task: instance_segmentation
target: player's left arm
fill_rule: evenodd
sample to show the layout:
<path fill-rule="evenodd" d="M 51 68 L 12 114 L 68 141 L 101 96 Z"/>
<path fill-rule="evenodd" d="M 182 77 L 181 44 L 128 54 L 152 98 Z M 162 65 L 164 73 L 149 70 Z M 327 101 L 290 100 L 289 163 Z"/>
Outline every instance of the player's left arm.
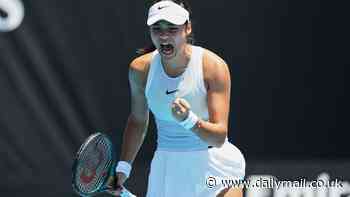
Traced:
<path fill-rule="evenodd" d="M 210 145 L 217 147 L 220 147 L 224 143 L 227 136 L 228 130 L 228 121 L 230 105 L 230 96 L 231 82 L 229 69 L 227 64 L 218 56 L 212 52 L 206 50 L 203 57 L 203 75 L 207 91 L 207 99 L 209 116 L 209 120 L 207 121 L 199 119 L 198 123 L 191 130 L 198 135 L 201 139 L 205 141 Z"/>

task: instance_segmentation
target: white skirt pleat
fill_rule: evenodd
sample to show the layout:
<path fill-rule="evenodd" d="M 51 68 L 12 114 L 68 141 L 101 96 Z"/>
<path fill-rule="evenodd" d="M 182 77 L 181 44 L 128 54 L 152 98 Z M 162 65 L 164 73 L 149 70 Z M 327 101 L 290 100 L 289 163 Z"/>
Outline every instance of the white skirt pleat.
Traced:
<path fill-rule="evenodd" d="M 245 173 L 245 160 L 239 149 L 229 142 L 227 141 L 219 148 L 211 148 L 206 150 L 194 151 L 168 151 L 158 150 L 156 151 L 152 160 L 148 182 L 147 197 L 215 197 L 223 189 L 227 186 L 221 184 L 220 178 L 234 180 L 244 179 Z M 216 184 L 208 186 L 208 177 L 216 177 Z"/>

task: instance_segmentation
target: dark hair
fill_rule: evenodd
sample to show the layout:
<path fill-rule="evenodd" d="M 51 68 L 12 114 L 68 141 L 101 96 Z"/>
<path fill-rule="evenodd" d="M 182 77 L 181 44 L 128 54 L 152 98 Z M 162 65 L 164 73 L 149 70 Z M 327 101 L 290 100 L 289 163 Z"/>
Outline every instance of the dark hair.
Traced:
<path fill-rule="evenodd" d="M 139 49 L 137 49 L 136 53 L 140 55 L 142 55 L 153 51 L 157 49 L 156 48 L 152 43 L 147 46 Z M 191 9 L 188 2 L 185 0 L 170 0 L 186 9 L 190 14 L 190 17 L 192 14 Z M 192 32 L 187 37 L 187 42 L 191 44 L 194 44 L 194 34 L 192 29 Z M 152 3 L 152 5 L 161 1 L 167 1 L 165 0 L 154 0 Z M 188 20 L 185 24 L 186 25 L 188 24 Z M 192 21 L 191 24 L 193 25 Z"/>

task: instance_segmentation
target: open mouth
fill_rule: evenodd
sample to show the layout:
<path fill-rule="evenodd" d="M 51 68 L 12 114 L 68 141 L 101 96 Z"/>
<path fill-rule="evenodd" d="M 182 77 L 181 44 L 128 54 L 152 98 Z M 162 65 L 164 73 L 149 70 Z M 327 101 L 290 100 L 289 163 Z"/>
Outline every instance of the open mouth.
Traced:
<path fill-rule="evenodd" d="M 160 44 L 160 52 L 165 55 L 171 55 L 174 51 L 174 47 L 170 44 L 166 43 L 164 44 Z"/>

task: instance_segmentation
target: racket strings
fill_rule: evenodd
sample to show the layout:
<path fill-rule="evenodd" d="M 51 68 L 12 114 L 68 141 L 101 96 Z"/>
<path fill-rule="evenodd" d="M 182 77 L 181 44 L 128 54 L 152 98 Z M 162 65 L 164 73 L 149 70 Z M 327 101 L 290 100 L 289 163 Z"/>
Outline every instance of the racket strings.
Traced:
<path fill-rule="evenodd" d="M 100 139 L 95 139 L 81 152 L 80 157 L 80 162 L 77 168 L 77 178 L 76 182 L 80 190 L 88 193 L 92 192 L 98 189 L 102 185 L 103 181 L 108 174 L 108 168 L 112 160 L 111 149 L 111 144 L 107 141 L 102 138 Z"/>

